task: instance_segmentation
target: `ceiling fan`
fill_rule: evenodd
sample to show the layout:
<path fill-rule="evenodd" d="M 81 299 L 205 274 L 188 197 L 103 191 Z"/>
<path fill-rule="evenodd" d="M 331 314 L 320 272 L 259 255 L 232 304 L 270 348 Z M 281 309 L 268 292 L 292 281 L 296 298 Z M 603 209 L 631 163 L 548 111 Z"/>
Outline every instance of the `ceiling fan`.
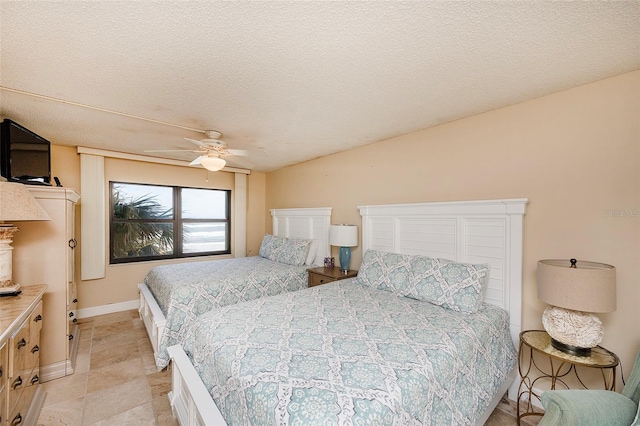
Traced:
<path fill-rule="evenodd" d="M 188 138 L 184 138 L 188 141 L 196 145 L 197 149 L 163 150 L 149 150 L 144 152 L 173 152 L 192 151 L 200 155 L 188 165 L 194 166 L 201 165 L 209 171 L 218 171 L 225 167 L 226 163 L 225 157 L 232 156 L 245 156 L 249 153 L 245 150 L 229 149 L 224 141 L 218 139 L 222 136 L 221 132 L 213 130 L 207 130 L 205 133 L 207 138 L 199 140 Z"/>

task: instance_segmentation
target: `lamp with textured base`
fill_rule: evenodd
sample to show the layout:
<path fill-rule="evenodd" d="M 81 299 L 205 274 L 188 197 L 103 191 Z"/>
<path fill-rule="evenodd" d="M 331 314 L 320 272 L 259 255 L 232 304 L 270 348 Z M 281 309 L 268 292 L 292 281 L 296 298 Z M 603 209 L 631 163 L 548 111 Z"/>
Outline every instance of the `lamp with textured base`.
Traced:
<path fill-rule="evenodd" d="M 602 340 L 604 329 L 601 321 L 594 313 L 613 312 L 616 308 L 616 275 L 614 266 L 601 263 L 572 260 L 540 260 L 537 267 L 538 297 L 552 306 L 545 310 L 542 318 L 543 326 L 552 339 L 552 347 L 575 356 L 590 356 L 591 348 L 598 345 Z"/>

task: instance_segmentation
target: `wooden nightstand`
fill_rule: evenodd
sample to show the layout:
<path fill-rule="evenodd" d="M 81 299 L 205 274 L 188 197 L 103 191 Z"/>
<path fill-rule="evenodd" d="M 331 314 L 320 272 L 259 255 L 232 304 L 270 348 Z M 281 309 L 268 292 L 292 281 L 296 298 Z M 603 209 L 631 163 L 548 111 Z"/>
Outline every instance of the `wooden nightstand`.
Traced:
<path fill-rule="evenodd" d="M 330 268 L 318 267 L 308 269 L 308 286 L 311 287 L 332 282 L 357 276 L 357 270 L 349 270 L 345 273 L 338 267 Z"/>
<path fill-rule="evenodd" d="M 577 367 L 600 368 L 604 384 L 604 389 L 614 391 L 616 382 L 616 368 L 619 364 L 619 360 L 616 354 L 600 346 L 592 348 L 591 355 L 582 357 L 567 354 L 554 348 L 551 344 L 551 338 L 545 330 L 528 330 L 520 333 L 520 341 L 518 353 L 518 366 L 521 379 L 518 391 L 517 416 L 517 424 L 519 425 L 523 417 L 530 416 L 542 416 L 543 413 L 534 412 L 531 399 L 534 397 L 540 400 L 540 396 L 533 389 L 539 380 L 545 379 L 550 380 L 552 391 L 558 386 L 568 389 L 570 388 L 564 380 L 572 372 L 583 388 L 587 389 L 578 375 Z M 548 368 L 537 364 L 533 360 L 534 352 L 545 355 L 548 359 Z M 528 377 L 533 368 L 539 373 L 535 378 Z M 521 399 L 525 406 L 525 411 L 521 412 L 520 403 Z M 528 354 L 528 364 L 525 363 L 524 354 Z"/>

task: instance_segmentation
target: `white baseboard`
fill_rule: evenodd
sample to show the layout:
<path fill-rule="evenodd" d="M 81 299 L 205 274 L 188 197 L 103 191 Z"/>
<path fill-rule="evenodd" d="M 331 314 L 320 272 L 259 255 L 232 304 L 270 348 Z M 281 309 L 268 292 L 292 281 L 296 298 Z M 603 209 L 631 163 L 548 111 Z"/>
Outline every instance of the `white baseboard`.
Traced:
<path fill-rule="evenodd" d="M 67 376 L 67 361 L 62 361 L 56 363 L 40 366 L 40 382 L 46 382 Z"/>
<path fill-rule="evenodd" d="M 38 424 L 38 420 L 46 398 L 47 393 L 42 386 L 38 386 L 24 419 L 24 425 L 27 426 L 34 426 Z M 20 424 L 23 424 L 21 421 Z M 10 424 L 14 424 L 13 422 Z"/>
<path fill-rule="evenodd" d="M 78 318 L 82 319 L 102 315 L 119 312 L 130 310 L 137 310 L 139 306 L 139 299 L 129 301 L 87 308 L 78 309 L 77 312 Z"/>
<path fill-rule="evenodd" d="M 39 374 L 41 382 L 45 382 L 56 379 L 61 378 L 74 373 L 80 337 L 80 332 L 78 326 L 75 324 L 72 334 L 74 336 L 74 340 L 71 345 L 69 359 L 63 361 L 42 366 L 40 368 Z"/>

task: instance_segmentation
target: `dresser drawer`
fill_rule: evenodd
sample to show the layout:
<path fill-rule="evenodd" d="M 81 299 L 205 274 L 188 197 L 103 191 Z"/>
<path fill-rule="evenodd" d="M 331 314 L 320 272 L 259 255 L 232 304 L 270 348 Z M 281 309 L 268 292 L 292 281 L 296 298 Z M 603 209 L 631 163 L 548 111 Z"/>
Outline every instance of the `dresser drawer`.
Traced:
<path fill-rule="evenodd" d="M 309 287 L 325 284 L 335 281 L 336 281 L 336 279 L 324 276 L 311 273 L 310 275 L 309 273 Z"/>
<path fill-rule="evenodd" d="M 27 413 L 31 404 L 31 401 L 36 391 L 37 387 L 35 386 L 31 386 L 24 389 L 20 398 L 15 405 L 11 410 L 8 418 L 10 426 L 15 425 L 25 424 L 25 421 Z"/>
<path fill-rule="evenodd" d="M 28 372 L 20 372 L 11 378 L 12 379 L 8 382 L 9 406 L 9 410 L 14 411 L 22 395 L 23 391 L 27 386 L 29 374 L 31 372 L 27 371 Z"/>
<path fill-rule="evenodd" d="M 9 372 L 9 377 L 15 377 L 22 371 L 26 369 L 30 369 L 30 346 L 29 342 L 30 338 L 29 321 L 25 321 L 20 327 L 12 336 L 9 341 L 10 348 L 11 348 L 9 361 L 10 365 Z"/>
<path fill-rule="evenodd" d="M 8 387 L 5 386 L 4 389 L 0 390 L 0 425 L 4 425 L 5 420 L 8 416 L 8 405 L 7 407 L 8 399 Z"/>
<path fill-rule="evenodd" d="M 312 287 L 333 282 L 355 277 L 357 276 L 357 271 L 353 270 L 343 271 L 338 268 L 329 268 L 317 267 L 308 269 L 308 286 Z"/>
<path fill-rule="evenodd" d="M 35 367 L 31 372 L 31 373 L 26 384 L 28 386 L 35 386 L 39 384 L 40 384 L 39 367 Z"/>
<path fill-rule="evenodd" d="M 9 374 L 8 367 L 8 346 L 6 341 L 0 344 L 0 390 L 4 389 L 6 380 Z"/>
<path fill-rule="evenodd" d="M 30 319 L 29 323 L 30 333 L 30 342 L 32 347 L 35 344 L 39 344 L 39 338 L 42 327 L 43 321 L 43 306 L 41 301 L 40 301 L 29 318 Z"/>

